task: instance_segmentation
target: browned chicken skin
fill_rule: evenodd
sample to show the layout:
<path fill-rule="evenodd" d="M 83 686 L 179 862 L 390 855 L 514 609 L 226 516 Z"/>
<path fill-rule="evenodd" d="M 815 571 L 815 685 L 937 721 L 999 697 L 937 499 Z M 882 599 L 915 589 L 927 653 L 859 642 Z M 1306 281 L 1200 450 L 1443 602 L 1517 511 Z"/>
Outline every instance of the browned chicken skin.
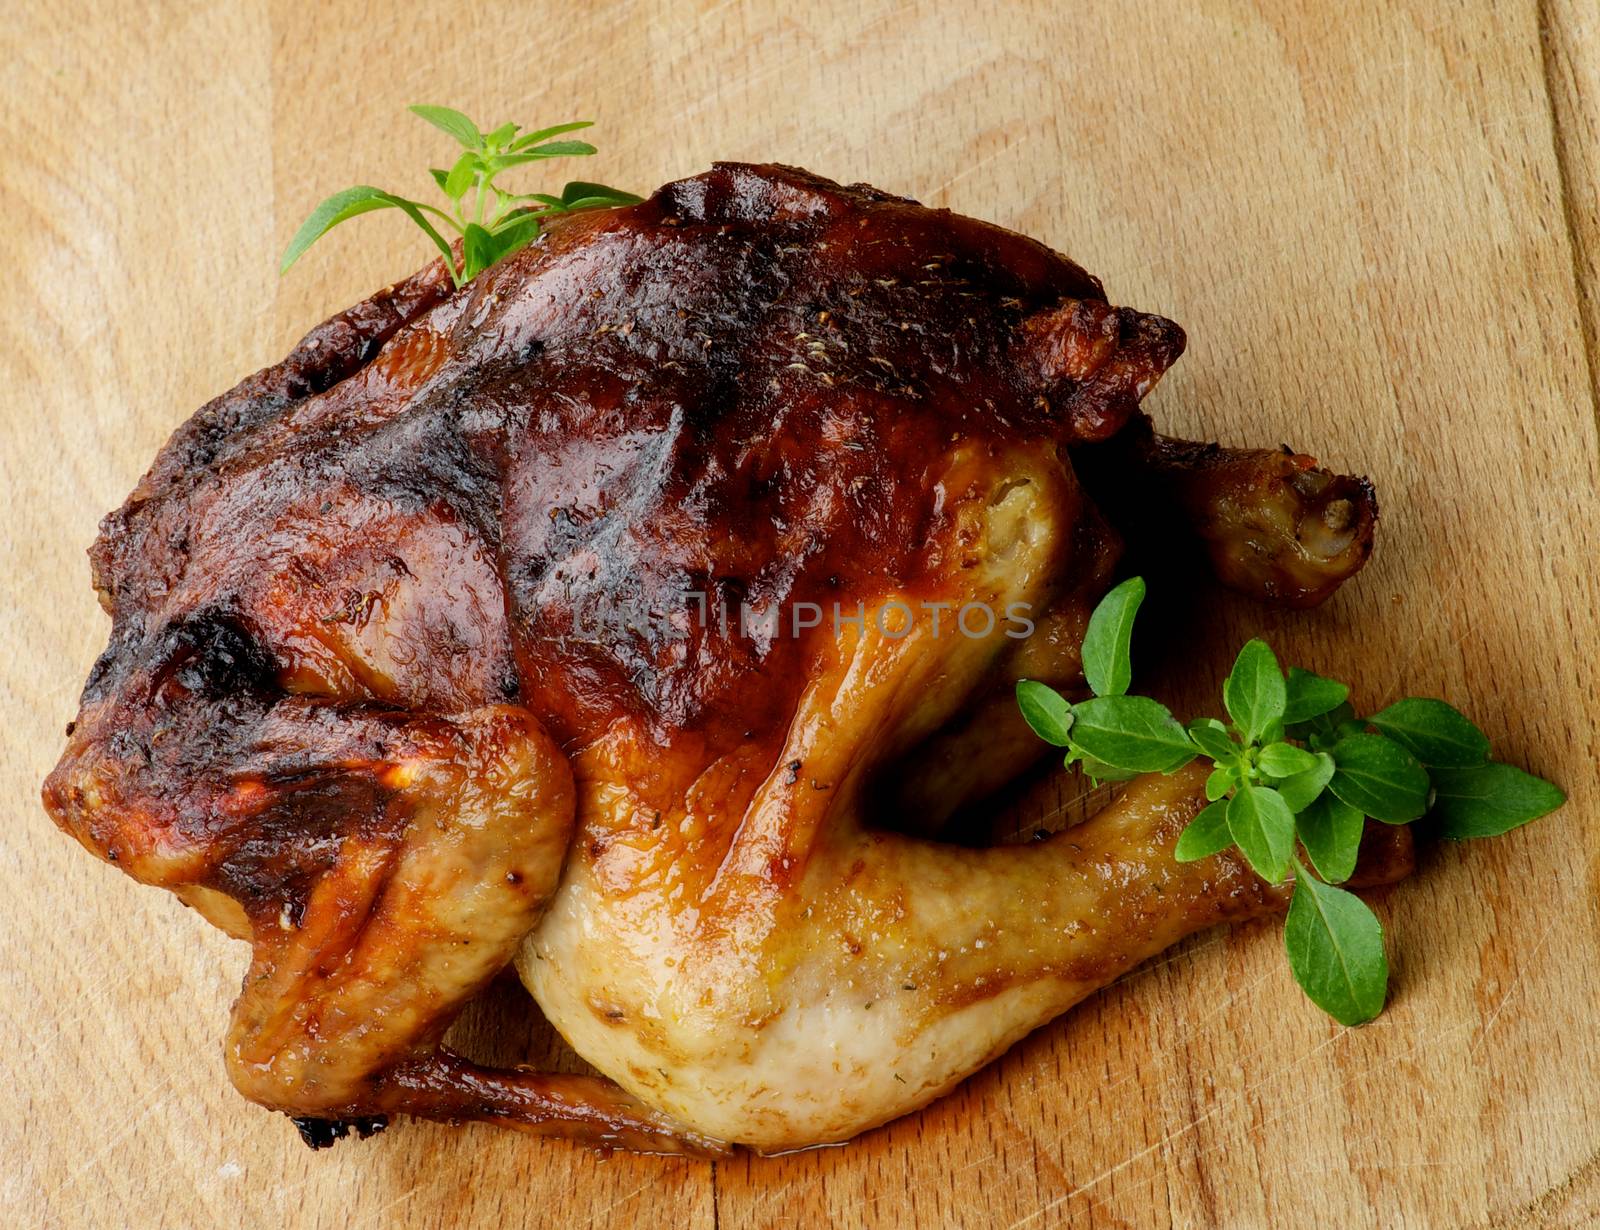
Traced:
<path fill-rule="evenodd" d="M 140 880 L 170 888 L 255 950 L 229 1035 L 229 1074 L 247 1097 L 302 1118 L 310 1140 L 393 1113 L 493 1121 L 628 1148 L 715 1153 L 727 1141 L 774 1149 L 840 1139 L 928 1101 L 1026 1032 L 1191 929 L 1277 907 L 1281 896 L 1227 854 L 1183 867 L 1170 847 L 1200 798 L 1194 772 L 1141 781 L 1066 841 L 967 851 L 884 830 L 897 807 L 920 832 L 1022 770 L 1040 751 L 1014 716 L 1009 685 L 1024 675 L 1075 687 L 1083 621 L 1113 577 L 1121 538 L 1084 491 L 1110 487 L 1107 511 L 1147 500 L 1203 542 L 1224 581 L 1296 606 L 1318 601 L 1365 562 L 1376 516 L 1370 488 L 1295 456 L 1184 445 L 1154 436 L 1136 406 L 1184 347 L 1171 321 L 1108 305 L 1096 279 L 1037 243 L 995 227 L 785 168 L 721 164 L 634 207 L 571 216 L 457 293 L 438 264 L 320 326 L 286 359 L 207 406 L 177 432 L 91 552 L 113 630 L 44 801 L 60 826 Z M 439 1045 L 454 1014 L 514 957 L 543 1010 L 608 1081 L 477 1068 Z M 1395 846 L 1379 878 L 1403 871 L 1407 851 Z"/>

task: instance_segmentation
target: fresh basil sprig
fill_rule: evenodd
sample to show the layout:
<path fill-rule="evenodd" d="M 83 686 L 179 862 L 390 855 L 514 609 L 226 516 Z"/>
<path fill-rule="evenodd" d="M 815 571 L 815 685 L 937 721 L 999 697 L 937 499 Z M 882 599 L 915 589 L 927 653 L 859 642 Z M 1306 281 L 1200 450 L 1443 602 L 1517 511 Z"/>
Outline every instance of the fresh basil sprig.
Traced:
<path fill-rule="evenodd" d="M 1096 780 L 1125 780 L 1144 772 L 1172 773 L 1200 756 L 1214 765 L 1205 785 L 1207 804 L 1180 833 L 1174 852 L 1178 862 L 1196 861 L 1236 846 L 1255 872 L 1271 883 L 1294 879 L 1284 933 L 1290 968 L 1310 999 L 1343 1025 L 1361 1024 L 1379 1014 L 1387 996 L 1388 968 L 1382 927 L 1368 905 L 1338 885 L 1353 875 L 1367 818 L 1398 826 L 1431 815 L 1446 838 L 1498 835 L 1553 811 L 1566 800 L 1559 787 L 1509 765 L 1491 761 L 1489 739 L 1454 707 L 1433 698 L 1405 698 L 1367 718 L 1356 717 L 1345 685 L 1293 666 L 1285 675 L 1269 645 L 1256 638 L 1242 648 L 1222 690 L 1228 721 L 1202 717 L 1184 726 L 1153 698 L 1127 694 L 1132 678 L 1130 647 L 1133 624 L 1147 587 L 1137 576 L 1111 589 L 1092 614 L 1082 646 L 1083 671 L 1093 697 L 1074 703 L 1037 680 L 1017 683 L 1018 705 L 1031 728 Z"/>
<path fill-rule="evenodd" d="M 285 273 L 314 242 L 339 223 L 360 214 L 393 207 L 405 213 L 440 251 L 458 289 L 483 270 L 535 240 L 543 219 L 554 213 L 635 203 L 642 199 L 631 193 L 586 181 L 569 182 L 559 196 L 541 193 L 511 194 L 493 182 L 502 171 L 531 162 L 560 157 L 594 155 L 596 148 L 584 141 L 550 139 L 590 126 L 593 121 L 575 121 L 524 133 L 512 122 L 484 134 L 470 118 L 448 107 L 416 105 L 409 110 L 455 139 L 464 149 L 448 170 L 432 168 L 430 174 L 452 204 L 449 212 L 366 185 L 355 186 L 331 196 L 318 205 L 292 239 L 280 262 L 280 274 Z M 440 226 L 462 238 L 462 251 L 459 265 Z"/>

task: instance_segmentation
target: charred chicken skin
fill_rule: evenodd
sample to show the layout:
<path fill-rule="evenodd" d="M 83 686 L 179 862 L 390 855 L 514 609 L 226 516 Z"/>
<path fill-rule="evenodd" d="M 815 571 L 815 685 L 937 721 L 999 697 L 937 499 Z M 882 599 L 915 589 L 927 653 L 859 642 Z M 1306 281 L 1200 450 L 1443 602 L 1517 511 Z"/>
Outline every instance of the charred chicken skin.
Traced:
<path fill-rule="evenodd" d="M 1194 929 L 1279 908 L 1282 896 L 1229 854 L 1178 865 L 1171 845 L 1202 802 L 1196 770 L 1141 780 L 1067 837 L 980 850 L 936 841 L 943 819 L 1027 766 L 1041 749 L 1013 714 L 1011 684 L 1024 675 L 1072 688 L 1086 615 L 1114 577 L 1124 529 L 1097 505 L 1160 509 L 1169 541 L 1191 540 L 1235 588 L 1296 606 L 1318 601 L 1365 562 L 1377 516 L 1371 488 L 1286 451 L 1230 451 L 1160 438 L 1137 406 L 1185 345 L 1173 322 L 1109 304 L 1095 278 L 1038 243 L 990 225 L 782 167 L 721 164 L 629 208 L 574 214 L 457 292 L 439 264 L 337 316 L 179 429 L 91 550 L 96 585 L 114 625 L 44 799 L 59 826 L 142 882 L 166 887 L 254 950 L 225 1049 L 234 1085 L 320 1142 L 394 1114 L 493 1121 L 606 1146 L 710 1154 L 736 1143 L 771 1151 L 842 1139 L 922 1105 L 1087 994 Z M 603 1079 L 484 1068 L 446 1050 L 441 1037 L 461 1006 L 511 961 L 545 1014 Z M 1408 850 L 1393 844 L 1370 879 L 1403 872 Z"/>

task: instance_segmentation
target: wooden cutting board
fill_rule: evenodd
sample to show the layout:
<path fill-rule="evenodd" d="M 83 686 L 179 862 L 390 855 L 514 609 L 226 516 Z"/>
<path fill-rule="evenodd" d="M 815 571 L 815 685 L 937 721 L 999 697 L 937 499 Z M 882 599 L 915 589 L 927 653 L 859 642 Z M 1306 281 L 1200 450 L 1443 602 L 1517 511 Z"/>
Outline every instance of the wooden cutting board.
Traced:
<path fill-rule="evenodd" d="M 1597 332 L 1600 328 L 1600 14 L 1592 0 L 1509 3 L 879 3 L 304 4 L 149 4 L 22 0 L 1 24 L 0 461 L 4 476 L 0 934 L 0 1225 L 443 1225 L 846 1226 L 1580 1226 L 1600 1220 L 1600 947 L 1595 900 L 1600 793 L 1596 769 Z M 315 200 L 354 181 L 420 191 L 445 149 L 403 106 L 425 100 L 534 125 L 593 116 L 601 155 L 577 172 L 645 190 L 722 158 L 781 161 L 915 196 L 1036 235 L 1101 274 L 1114 300 L 1171 315 L 1190 330 L 1190 351 L 1148 404 L 1168 429 L 1240 443 L 1289 441 L 1376 480 L 1385 510 L 1378 555 L 1360 580 L 1318 613 L 1292 617 L 1197 594 L 1185 668 L 1163 687 L 1184 708 L 1212 695 L 1234 644 L 1259 631 L 1291 659 L 1353 680 L 1372 708 L 1405 691 L 1449 696 L 1480 717 L 1502 755 L 1565 784 L 1567 810 L 1501 841 L 1426 851 L 1417 877 L 1377 900 L 1394 953 L 1394 1002 L 1376 1025 L 1348 1032 L 1307 1007 L 1289 979 L 1275 925 L 1201 936 L 1043 1030 L 933 1108 L 840 1149 L 711 1164 L 596 1155 L 485 1128 L 400 1124 L 378 1139 L 311 1155 L 285 1120 L 245 1105 L 226 1086 L 218 1041 L 245 954 L 173 901 L 91 860 L 52 828 L 36 795 L 108 626 L 91 593 L 83 550 L 171 429 L 207 398 L 281 354 L 310 324 L 420 264 L 427 251 L 400 220 L 370 217 L 338 232 L 281 282 L 276 257 Z M 465 1026 L 475 1047 L 500 1056 L 572 1063 L 504 987 Z M 1035 789 L 1022 818 L 1049 817 L 1075 785 L 1057 779 Z"/>

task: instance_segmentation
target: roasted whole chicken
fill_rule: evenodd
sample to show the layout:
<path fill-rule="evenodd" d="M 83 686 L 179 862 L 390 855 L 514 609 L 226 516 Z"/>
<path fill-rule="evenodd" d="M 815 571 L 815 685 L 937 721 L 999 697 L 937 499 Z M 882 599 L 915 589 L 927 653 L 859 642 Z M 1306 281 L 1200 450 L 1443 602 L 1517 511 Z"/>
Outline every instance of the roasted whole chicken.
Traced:
<path fill-rule="evenodd" d="M 784 167 L 720 164 L 635 206 L 573 214 L 457 292 L 439 263 L 316 327 L 286 359 L 204 407 L 175 434 L 91 550 L 95 583 L 114 625 L 43 798 L 60 827 L 141 882 L 166 887 L 254 951 L 226 1040 L 226 1070 L 245 1097 L 295 1117 L 310 1143 L 373 1130 L 392 1114 L 495 1122 L 608 1147 L 698 1153 L 836 1142 L 923 1105 L 1112 978 L 1194 930 L 1280 908 L 1282 896 L 1230 853 L 1179 865 L 1170 848 L 1202 800 L 1197 769 L 1133 781 L 1107 809 L 1053 839 L 980 848 L 940 842 L 946 820 L 1033 764 L 1040 750 L 1010 700 L 1020 676 L 1080 690 L 1079 644 L 1088 612 L 1114 578 L 1123 544 L 1206 559 L 1229 586 L 1290 607 L 1317 603 L 1365 562 L 1377 517 L 1371 487 L 1285 449 L 1234 451 L 1162 438 L 1137 407 L 1185 345 L 1177 324 L 1108 303 L 1096 278 L 1032 240 L 980 222 Z M 490 1069 L 448 1050 L 442 1036 L 463 1005 L 511 962 L 543 1012 L 600 1077 Z M 1409 854 L 1394 837 L 1370 879 L 1401 874 Z"/>

